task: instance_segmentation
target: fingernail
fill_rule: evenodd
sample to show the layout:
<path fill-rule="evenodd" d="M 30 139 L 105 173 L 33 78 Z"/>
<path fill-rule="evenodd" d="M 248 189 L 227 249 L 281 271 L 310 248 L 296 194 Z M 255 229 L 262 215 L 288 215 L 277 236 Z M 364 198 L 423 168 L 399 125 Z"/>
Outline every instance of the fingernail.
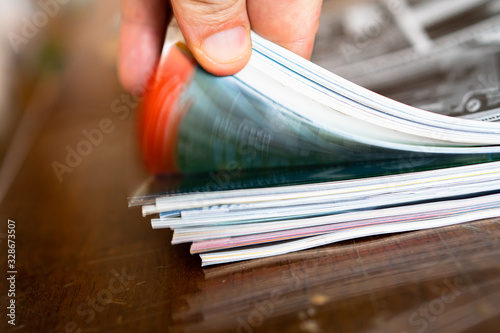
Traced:
<path fill-rule="evenodd" d="M 242 57 L 246 52 L 248 47 L 249 39 L 246 29 L 240 26 L 216 33 L 206 38 L 202 45 L 202 49 L 208 57 L 210 57 L 214 62 L 221 63 L 231 63 Z"/>

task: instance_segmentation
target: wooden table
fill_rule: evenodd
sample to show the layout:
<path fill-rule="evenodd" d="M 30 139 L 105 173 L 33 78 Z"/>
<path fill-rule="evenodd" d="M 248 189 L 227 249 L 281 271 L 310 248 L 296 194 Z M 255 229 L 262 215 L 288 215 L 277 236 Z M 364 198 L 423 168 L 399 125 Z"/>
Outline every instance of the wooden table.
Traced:
<path fill-rule="evenodd" d="M 65 72 L 55 83 L 47 83 L 48 91 L 55 91 L 53 99 L 36 104 L 49 115 L 39 134 L 32 127 L 34 141 L 19 171 L 0 206 L 1 238 L 0 270 L 7 272 L 7 219 L 15 220 L 16 240 L 16 327 L 7 324 L 7 285 L 2 277 L 0 301 L 1 331 L 30 332 L 394 332 L 498 332 L 500 321 L 500 218 L 444 228 L 350 241 L 283 256 L 201 269 L 199 257 L 189 255 L 189 246 L 170 246 L 171 232 L 167 230 L 152 230 L 148 219 L 142 218 L 139 208 L 127 208 L 127 197 L 144 175 L 139 172 L 132 131 L 134 120 L 132 114 L 123 121 L 112 107 L 124 96 L 119 87 L 113 67 L 106 63 L 95 48 L 88 46 L 87 34 L 82 32 Z M 58 179 L 53 162 L 64 164 L 69 149 L 76 150 L 86 138 L 82 132 L 101 128 L 103 120 L 109 133 L 103 133 L 101 141 L 89 148 L 90 152 Z M 106 15 L 87 17 L 87 27 L 103 25 Z M 88 39 L 99 41 L 97 32 Z"/>

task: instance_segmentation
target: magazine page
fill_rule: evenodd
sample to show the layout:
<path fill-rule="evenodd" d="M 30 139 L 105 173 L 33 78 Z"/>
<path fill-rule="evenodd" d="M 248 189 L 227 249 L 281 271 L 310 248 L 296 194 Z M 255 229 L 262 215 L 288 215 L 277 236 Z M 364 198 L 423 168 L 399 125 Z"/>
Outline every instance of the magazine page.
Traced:
<path fill-rule="evenodd" d="M 247 248 L 224 251 L 212 251 L 225 245 L 210 244 L 212 252 L 200 254 L 203 266 L 259 258 L 288 253 L 350 239 L 375 235 L 418 230 L 447 226 L 474 220 L 498 216 L 500 212 L 500 198 L 497 194 L 469 199 L 446 201 L 406 208 L 409 213 L 396 212 L 395 216 L 391 216 L 391 211 L 381 210 L 368 212 L 365 220 L 359 220 L 354 223 L 345 223 L 335 224 L 324 227 L 323 231 L 315 230 L 309 233 L 312 237 L 307 237 L 297 240 L 257 247 L 251 245 L 256 244 L 256 239 L 246 239 L 239 244 L 247 246 Z M 267 239 L 268 242 L 275 242 L 281 240 L 283 236 L 274 234 Z M 220 241 L 231 244 L 234 240 L 222 238 Z M 385 212 L 389 215 L 378 219 L 379 214 L 384 215 Z M 327 218 L 336 219 L 338 215 L 332 215 Z M 363 215 L 355 214 L 362 219 Z M 320 233 L 317 237 L 312 235 Z M 304 237 L 303 233 L 298 237 Z"/>
<path fill-rule="evenodd" d="M 247 66 L 234 76 L 217 77 L 205 72 L 194 60 L 174 23 L 170 28 L 157 72 L 140 108 L 139 119 L 139 138 L 145 164 L 152 175 L 129 201 L 129 205 L 142 205 L 143 216 L 153 215 L 152 228 L 169 228 L 173 230 L 172 244 L 192 243 L 191 252 L 200 254 L 204 266 L 287 253 L 351 238 L 453 225 L 500 214 L 500 122 L 495 122 L 500 105 L 497 60 L 497 34 L 500 30 L 499 1 L 385 1 L 371 2 L 333 14 L 326 9 L 317 40 L 318 50 L 312 63 L 252 33 L 252 56 Z M 339 60 L 334 52 L 345 51 L 349 40 L 359 52 Z M 328 55 L 325 36 L 342 45 Z M 360 45 L 360 32 L 372 31 Z"/>
<path fill-rule="evenodd" d="M 357 162 L 395 159 L 416 152 L 427 154 L 457 155 L 461 154 L 482 155 L 497 154 L 500 149 L 500 125 L 453 119 L 412 108 L 367 91 L 310 63 L 305 60 L 254 35 L 254 53 L 247 67 L 235 76 L 216 77 L 207 73 L 193 62 L 188 52 L 178 43 L 167 50 L 159 69 L 156 88 L 147 96 L 143 104 L 140 124 L 143 153 L 148 167 L 154 174 L 204 172 L 234 168 L 251 169 L 311 165 L 338 165 Z"/>

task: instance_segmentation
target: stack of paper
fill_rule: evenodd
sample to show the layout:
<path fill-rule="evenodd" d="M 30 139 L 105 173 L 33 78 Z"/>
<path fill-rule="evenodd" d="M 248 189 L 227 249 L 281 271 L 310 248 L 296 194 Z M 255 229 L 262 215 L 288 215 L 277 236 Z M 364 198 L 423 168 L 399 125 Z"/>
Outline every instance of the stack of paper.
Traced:
<path fill-rule="evenodd" d="M 477 6 L 490 10 L 487 18 L 462 29 L 469 32 L 468 43 L 455 43 L 447 48 L 437 47 L 435 52 L 415 47 L 413 61 L 406 61 L 406 68 L 412 69 L 426 59 L 449 61 L 453 50 L 457 66 L 462 66 L 462 88 L 452 87 L 454 95 L 438 98 L 440 103 L 429 103 L 428 96 L 411 104 L 427 107 L 427 111 L 385 97 L 338 76 L 254 34 L 252 59 L 242 72 L 230 77 L 216 77 L 207 73 L 197 65 L 173 27 L 169 31 L 154 87 L 142 103 L 140 121 L 140 140 L 146 167 L 157 176 L 148 190 L 130 199 L 130 205 L 143 204 L 143 215 L 160 214 L 152 220 L 153 228 L 170 228 L 174 230 L 172 243 L 192 242 L 191 253 L 200 253 L 204 265 L 257 258 L 300 250 L 356 237 L 437 227 L 500 215 L 500 144 L 500 123 L 467 119 L 496 120 L 500 114 L 500 84 L 492 78 L 500 77 L 497 58 L 500 53 L 500 17 L 488 7 L 493 1 L 483 1 Z M 425 80 L 427 87 L 408 85 L 414 99 L 437 84 Z M 398 64 L 398 72 L 390 77 L 400 85 L 402 64 Z M 465 61 L 456 60 L 466 46 Z M 445 74 L 445 82 L 439 82 L 439 87 L 451 85 Z M 378 76 L 380 82 L 384 76 L 374 70 L 371 75 Z"/>

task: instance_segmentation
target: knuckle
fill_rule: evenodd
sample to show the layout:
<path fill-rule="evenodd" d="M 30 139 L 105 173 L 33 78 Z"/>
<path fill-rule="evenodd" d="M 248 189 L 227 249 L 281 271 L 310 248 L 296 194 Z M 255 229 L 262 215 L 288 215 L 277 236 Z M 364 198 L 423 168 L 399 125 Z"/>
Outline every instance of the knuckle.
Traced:
<path fill-rule="evenodd" d="M 210 16 L 220 15 L 225 16 L 223 15 L 231 14 L 240 9 L 242 3 L 244 6 L 244 1 L 238 0 L 189 0 L 188 4 L 192 9 L 200 14 Z"/>

